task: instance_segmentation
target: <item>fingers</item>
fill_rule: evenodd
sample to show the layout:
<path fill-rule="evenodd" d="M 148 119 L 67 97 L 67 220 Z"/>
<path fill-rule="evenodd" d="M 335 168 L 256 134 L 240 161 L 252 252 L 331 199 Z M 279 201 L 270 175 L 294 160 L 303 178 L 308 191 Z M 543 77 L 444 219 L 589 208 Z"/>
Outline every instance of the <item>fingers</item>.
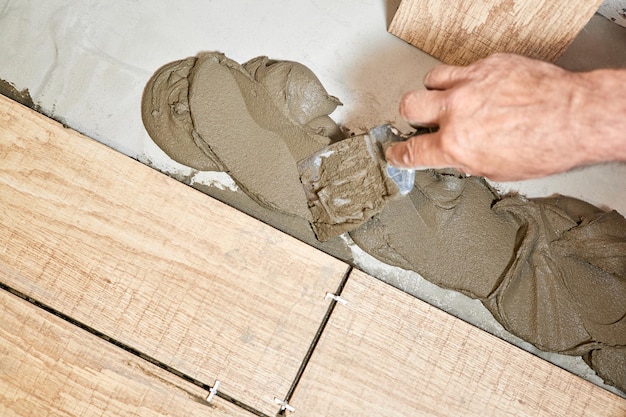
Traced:
<path fill-rule="evenodd" d="M 424 77 L 424 84 L 428 90 L 447 90 L 453 88 L 462 82 L 474 79 L 480 79 L 492 73 L 497 72 L 506 73 L 519 67 L 527 65 L 537 66 L 539 64 L 548 64 L 518 55 L 502 53 L 496 53 L 485 58 L 478 60 L 467 66 L 439 65 L 430 70 Z"/>
<path fill-rule="evenodd" d="M 392 165 L 401 168 L 443 168 L 450 165 L 444 159 L 439 149 L 439 132 L 415 136 L 404 142 L 395 143 L 386 150 L 386 159 Z"/>
<path fill-rule="evenodd" d="M 447 65 L 439 65 L 426 74 L 424 80 L 424 84 L 429 91 L 417 90 L 405 94 L 400 101 L 400 115 L 412 125 L 417 126 L 434 126 L 438 125 L 443 115 L 447 110 L 447 103 L 449 94 L 445 91 L 450 89 L 468 77 L 468 72 L 467 67 L 462 67 Z"/>
<path fill-rule="evenodd" d="M 466 78 L 466 67 L 453 66 L 449 65 L 438 65 L 428 72 L 424 78 L 424 84 L 428 90 L 444 90 L 452 88 L 460 81 Z"/>
<path fill-rule="evenodd" d="M 446 65 L 439 65 L 431 70 L 425 77 L 424 84 L 428 90 L 416 90 L 405 94 L 400 101 L 400 115 L 413 126 L 440 126 L 450 111 L 451 95 L 450 89 L 454 88 L 457 84 L 464 81 L 471 76 L 471 72 L 465 67 Z M 404 142 L 395 144 L 387 149 L 386 156 L 389 163 L 397 167 L 408 168 L 426 167 L 435 168 L 454 167 L 450 157 L 442 151 L 441 140 L 441 130 L 434 133 L 416 136 Z"/>
<path fill-rule="evenodd" d="M 438 91 L 415 90 L 404 95 L 401 100 L 399 111 L 401 116 L 410 124 L 414 126 L 422 126 L 426 127 L 437 126 L 447 109 L 446 104 L 446 96 L 444 92 Z"/>

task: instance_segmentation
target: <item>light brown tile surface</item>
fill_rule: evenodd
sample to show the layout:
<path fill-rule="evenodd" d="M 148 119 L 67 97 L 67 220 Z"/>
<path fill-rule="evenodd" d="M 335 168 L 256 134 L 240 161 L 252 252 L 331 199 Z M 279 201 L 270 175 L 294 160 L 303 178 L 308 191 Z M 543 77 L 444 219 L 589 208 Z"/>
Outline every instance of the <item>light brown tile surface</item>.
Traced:
<path fill-rule="evenodd" d="M 347 304 L 337 304 L 314 354 L 290 402 L 298 414 L 308 416 L 467 416 L 494 416 L 509 415 L 534 416 L 626 416 L 626 401 L 588 382 L 402 292 L 356 269 L 351 274 L 341 295 Z"/>
<path fill-rule="evenodd" d="M 210 404 L 206 402 L 206 391 L 167 372 L 5 291 L 0 291 L 0 309 L 2 316 L 0 323 L 0 415 L 25 417 L 53 415 L 108 416 L 170 416 L 253 417 L 253 415 L 218 397 L 213 397 Z"/>
<path fill-rule="evenodd" d="M 429 0 L 402 0 L 389 28 L 389 32 L 448 64 L 465 65 L 496 52 L 511 52 L 551 61 L 559 57 L 593 15 L 602 1 L 568 0 L 469 0 L 451 1 Z"/>
<path fill-rule="evenodd" d="M 209 385 L 220 379 L 223 392 L 269 415 L 276 411 L 275 397 L 285 396 L 328 307 L 324 293 L 335 291 L 348 268 L 345 264 L 188 187 L 13 102 L 0 96 L 0 278 L 1 282 L 133 348 Z"/>

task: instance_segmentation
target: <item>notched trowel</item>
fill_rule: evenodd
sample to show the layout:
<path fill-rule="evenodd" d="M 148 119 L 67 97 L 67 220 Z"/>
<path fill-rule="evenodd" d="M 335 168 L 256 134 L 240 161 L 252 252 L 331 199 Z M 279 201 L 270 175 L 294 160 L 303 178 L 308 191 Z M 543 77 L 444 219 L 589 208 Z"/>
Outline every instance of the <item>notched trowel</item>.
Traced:
<path fill-rule="evenodd" d="M 393 142 L 403 141 L 416 134 L 427 133 L 429 129 L 423 129 L 410 136 L 403 136 L 392 125 L 383 125 L 371 129 L 367 134 L 351 137 L 332 144 L 297 164 L 313 220 L 311 224 L 318 240 L 325 241 L 358 227 L 383 209 L 389 199 L 409 193 L 413 189 L 415 174 L 414 170 L 396 168 L 387 163 L 385 157 L 385 149 Z"/>

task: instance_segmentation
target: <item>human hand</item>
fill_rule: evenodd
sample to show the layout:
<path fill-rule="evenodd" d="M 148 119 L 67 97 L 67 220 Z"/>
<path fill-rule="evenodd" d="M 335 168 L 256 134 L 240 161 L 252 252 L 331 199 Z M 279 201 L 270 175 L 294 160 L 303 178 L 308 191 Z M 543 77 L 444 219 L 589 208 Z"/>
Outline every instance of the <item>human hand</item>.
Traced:
<path fill-rule="evenodd" d="M 424 83 L 428 90 L 415 90 L 404 95 L 400 104 L 400 114 L 413 126 L 439 126 L 435 133 L 416 136 L 405 142 L 395 144 L 387 150 L 386 157 L 391 164 L 400 167 L 426 166 L 435 168 L 454 167 L 469 174 L 485 176 L 493 180 L 508 181 L 544 176 L 567 170 L 576 166 L 610 159 L 611 149 L 600 149 L 603 145 L 592 138 L 604 134 L 620 136 L 623 156 L 625 148 L 622 133 L 602 124 L 602 117 L 606 116 L 607 89 L 611 83 L 599 82 L 597 73 L 572 73 L 549 63 L 509 54 L 496 54 L 465 67 L 443 65 L 436 67 L 425 76 Z M 626 72 L 620 74 L 622 81 Z"/>

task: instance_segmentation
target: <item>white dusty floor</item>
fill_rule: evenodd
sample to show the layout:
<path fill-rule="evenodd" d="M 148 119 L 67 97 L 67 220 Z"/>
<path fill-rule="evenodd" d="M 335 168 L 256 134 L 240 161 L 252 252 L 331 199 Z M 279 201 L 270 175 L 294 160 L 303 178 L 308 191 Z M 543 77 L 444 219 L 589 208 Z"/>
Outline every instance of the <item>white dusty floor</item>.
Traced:
<path fill-rule="evenodd" d="M 397 114 L 397 101 L 404 91 L 421 87 L 422 78 L 438 61 L 386 32 L 386 27 L 399 0 L 278 0 L 269 2 L 180 0 L 175 2 L 112 0 L 106 2 L 71 0 L 0 0 L 0 78 L 14 84 L 19 90 L 27 88 L 42 111 L 71 127 L 126 154 L 172 175 L 189 175 L 192 171 L 172 161 L 152 143 L 141 122 L 140 101 L 144 85 L 155 70 L 163 64 L 208 50 L 219 50 L 240 63 L 258 55 L 298 61 L 310 67 L 318 76 L 330 94 L 340 97 L 344 105 L 331 116 L 351 131 L 362 131 L 387 121 L 408 130 Z M 538 180 L 495 185 L 502 191 L 517 190 L 532 197 L 562 193 L 626 213 L 626 164 L 606 164 Z M 455 292 L 439 289 L 415 274 L 381 264 L 352 245 L 357 265 L 366 271 L 503 338 L 534 352 L 533 348 L 505 332 L 479 303 Z M 626 67 L 626 29 L 596 15 L 560 60 L 559 65 L 575 70 L 587 70 L 605 66 Z M 599 381 L 579 358 L 535 352 L 540 356 L 598 383 Z M 224 187 L 234 186 L 225 174 L 200 173 L 192 180 Z M 612 110 L 607 96 L 607 112 Z"/>

